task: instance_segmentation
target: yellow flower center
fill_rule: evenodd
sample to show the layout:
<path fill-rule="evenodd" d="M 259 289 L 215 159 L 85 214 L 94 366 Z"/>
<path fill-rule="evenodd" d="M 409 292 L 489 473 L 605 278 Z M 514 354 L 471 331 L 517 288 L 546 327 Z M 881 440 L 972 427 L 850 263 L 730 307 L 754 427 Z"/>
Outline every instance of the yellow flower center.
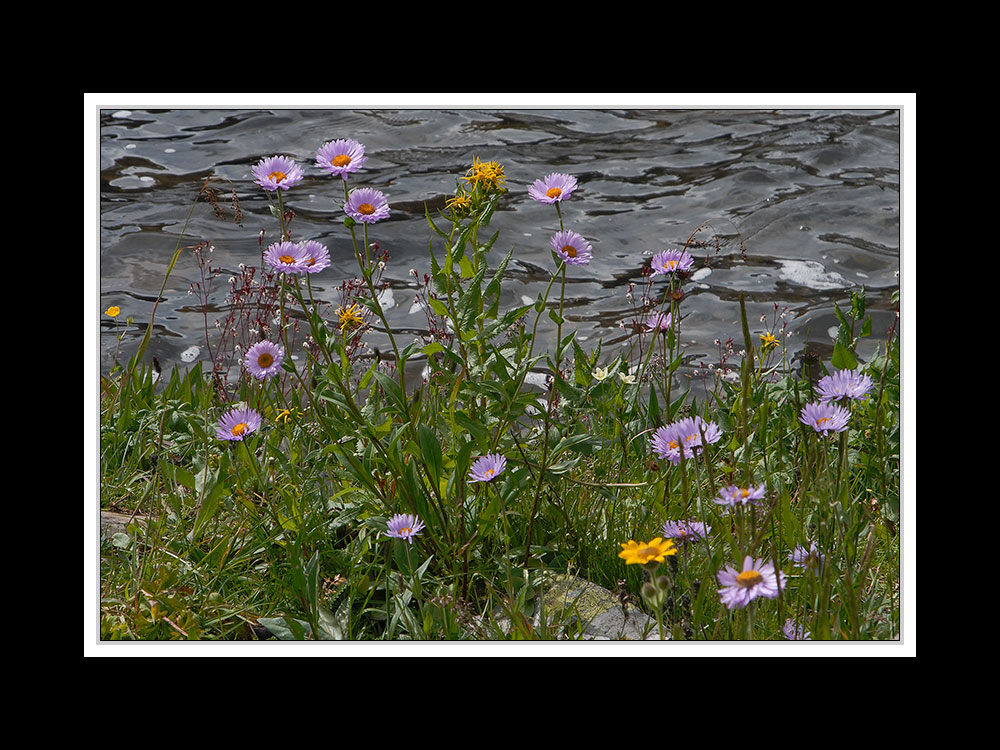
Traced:
<path fill-rule="evenodd" d="M 550 198 L 556 198 L 562 195 L 562 190 L 558 187 L 551 187 L 546 192 L 546 196 Z"/>
<path fill-rule="evenodd" d="M 822 427 L 823 423 L 831 421 L 830 418 L 824 417 L 822 417 L 817 419 L 816 424 L 817 427 Z"/>
<path fill-rule="evenodd" d="M 284 172 L 279 171 L 275 171 L 268 175 L 268 179 L 279 183 L 288 177 Z"/>
<path fill-rule="evenodd" d="M 371 204 L 367 203 L 363 203 L 357 208 L 358 212 L 364 215 L 370 215 L 374 213 L 375 209 Z"/>
<path fill-rule="evenodd" d="M 665 262 L 668 269 L 673 270 L 676 268 L 678 262 L 675 260 L 670 260 Z"/>
<path fill-rule="evenodd" d="M 748 489 L 742 489 L 740 490 L 741 496 L 742 498 L 746 498 L 748 497 L 750 493 L 749 493 Z"/>
<path fill-rule="evenodd" d="M 341 154 L 334 157 L 331 161 L 331 165 L 338 167 L 342 167 L 346 166 L 351 163 L 351 157 L 345 154 Z"/>
<path fill-rule="evenodd" d="M 258 365 L 262 368 L 266 368 L 273 364 L 274 360 L 273 356 L 270 353 L 264 352 L 259 355 L 258 360 Z"/>
<path fill-rule="evenodd" d="M 659 552 L 658 548 L 654 547 L 647 547 L 636 552 L 636 556 L 641 559 L 646 560 L 658 556 Z"/>
<path fill-rule="evenodd" d="M 577 256 L 577 252 L 576 248 L 571 245 L 567 245 L 562 248 L 563 252 L 571 258 L 575 258 Z"/>
<path fill-rule="evenodd" d="M 279 257 L 279 262 L 286 264 L 295 264 L 295 259 L 291 255 L 284 254 Z"/>
<path fill-rule="evenodd" d="M 484 472 L 484 476 L 488 478 L 492 477 L 496 470 L 492 469 L 486 469 Z"/>
<path fill-rule="evenodd" d="M 408 527 L 404 527 L 399 530 L 399 534 L 402 535 L 407 533 L 411 533 L 411 529 Z"/>
<path fill-rule="evenodd" d="M 679 448 L 679 443 L 675 440 L 671 440 L 668 442 L 668 446 L 671 450 L 675 450 Z"/>
<path fill-rule="evenodd" d="M 235 436 L 239 436 L 245 434 L 249 428 L 247 423 L 241 422 L 232 428 L 231 434 Z"/>
<path fill-rule="evenodd" d="M 740 573 L 737 577 L 736 580 L 737 585 L 744 588 L 750 588 L 763 582 L 763 577 L 761 573 L 755 570 L 751 570 Z"/>

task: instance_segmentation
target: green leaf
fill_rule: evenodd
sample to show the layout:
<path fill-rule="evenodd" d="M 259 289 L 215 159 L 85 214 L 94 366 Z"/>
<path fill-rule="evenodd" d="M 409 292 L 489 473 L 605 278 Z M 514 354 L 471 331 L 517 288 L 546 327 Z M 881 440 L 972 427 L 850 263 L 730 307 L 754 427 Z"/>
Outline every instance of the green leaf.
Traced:
<path fill-rule="evenodd" d="M 373 376 L 379 385 L 397 408 L 401 415 L 406 413 L 406 404 L 401 390 L 398 383 L 384 373 L 377 370 L 373 372 Z"/>
<path fill-rule="evenodd" d="M 227 488 L 224 483 L 218 481 L 214 478 L 208 487 L 200 509 L 195 521 L 192 533 L 195 538 L 205 524 L 213 517 L 218 509 L 221 499 L 227 492 Z"/>
<path fill-rule="evenodd" d="M 853 353 L 846 347 L 838 341 L 834 346 L 834 351 L 831 360 L 832 364 L 839 369 L 854 369 L 859 365 Z"/>
<path fill-rule="evenodd" d="M 418 430 L 418 439 L 421 451 L 433 486 L 437 487 L 441 476 L 442 458 L 442 451 L 440 443 L 437 437 L 429 426 L 425 424 L 421 424 Z"/>
<path fill-rule="evenodd" d="M 290 618 L 279 617 L 277 618 L 258 618 L 257 622 L 264 627 L 278 639 L 286 641 L 299 640 L 305 640 L 305 636 L 311 632 L 311 628 L 308 623 Z"/>

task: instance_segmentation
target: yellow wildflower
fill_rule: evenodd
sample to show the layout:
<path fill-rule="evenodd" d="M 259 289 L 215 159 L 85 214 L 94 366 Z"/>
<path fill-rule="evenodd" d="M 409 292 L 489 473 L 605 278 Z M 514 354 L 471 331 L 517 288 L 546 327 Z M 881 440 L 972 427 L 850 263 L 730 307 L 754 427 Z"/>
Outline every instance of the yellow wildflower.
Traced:
<path fill-rule="evenodd" d="M 463 213 L 471 208 L 472 200 L 468 194 L 460 192 L 455 196 L 447 200 L 444 207 L 452 209 L 459 213 Z"/>
<path fill-rule="evenodd" d="M 762 347 L 766 352 L 770 348 L 779 345 L 779 340 L 772 334 L 768 332 L 760 335 Z"/>
<path fill-rule="evenodd" d="M 665 556 L 676 555 L 677 550 L 672 539 L 665 540 L 660 537 L 656 537 L 650 543 L 638 543 L 633 540 L 621 544 L 622 550 L 618 553 L 619 557 L 625 560 L 626 564 L 643 564 L 664 562 Z"/>
<path fill-rule="evenodd" d="M 276 414 L 275 419 L 276 422 L 283 422 L 287 423 L 290 418 L 297 419 L 302 417 L 302 411 L 298 409 L 293 410 L 291 409 L 283 409 Z"/>
<path fill-rule="evenodd" d="M 113 318 L 117 317 L 120 313 L 120 308 L 117 306 L 110 306 L 105 312 L 105 314 Z"/>
<path fill-rule="evenodd" d="M 364 321 L 361 315 L 361 305 L 353 304 L 346 308 L 340 307 L 336 311 L 340 324 L 340 329 L 342 333 L 349 327 L 354 327 L 363 325 Z"/>
<path fill-rule="evenodd" d="M 497 188 L 502 187 L 505 183 L 504 167 L 497 161 L 482 162 L 475 156 L 473 165 L 466 173 L 464 179 L 475 187 L 481 183 L 490 188 Z"/>

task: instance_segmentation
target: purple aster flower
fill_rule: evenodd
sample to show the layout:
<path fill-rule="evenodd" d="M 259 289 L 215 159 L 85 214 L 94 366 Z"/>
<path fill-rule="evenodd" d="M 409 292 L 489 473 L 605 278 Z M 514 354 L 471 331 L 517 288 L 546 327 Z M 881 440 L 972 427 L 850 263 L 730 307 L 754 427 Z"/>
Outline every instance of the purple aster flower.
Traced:
<path fill-rule="evenodd" d="M 291 159 L 285 156 L 278 155 L 265 158 L 251 168 L 256 183 L 268 191 L 287 190 L 302 180 L 304 176 L 302 169 Z"/>
<path fill-rule="evenodd" d="M 590 262 L 592 255 L 591 245 L 582 236 L 574 231 L 558 231 L 550 240 L 550 245 L 555 253 L 568 264 L 577 265 L 584 265 Z"/>
<path fill-rule="evenodd" d="M 685 273 L 690 271 L 694 264 L 692 256 L 685 250 L 668 250 L 654 254 L 651 261 L 651 276 L 681 272 Z"/>
<path fill-rule="evenodd" d="M 365 145 L 351 139 L 339 139 L 323 144 L 318 150 L 316 156 L 316 166 L 328 172 L 334 177 L 341 176 L 346 182 L 348 174 L 358 172 L 369 158 L 365 156 Z"/>
<path fill-rule="evenodd" d="M 419 533 L 425 527 L 422 521 L 415 515 L 403 514 L 396 514 L 390 518 L 387 524 L 388 531 L 383 533 L 385 536 L 407 540 L 411 545 L 413 536 Z"/>
<path fill-rule="evenodd" d="M 468 479 L 469 482 L 490 482 L 506 469 L 506 458 L 501 454 L 491 454 L 479 458 L 472 464 Z"/>
<path fill-rule="evenodd" d="M 707 422 L 699 416 L 686 418 L 659 428 L 655 431 L 651 440 L 651 448 L 660 458 L 668 459 L 675 465 L 680 463 L 682 449 L 686 460 L 692 458 L 696 449 L 703 447 L 701 432 L 705 433 L 705 443 L 715 443 L 721 438 L 721 431 L 714 422 Z"/>
<path fill-rule="evenodd" d="M 668 521 L 663 524 L 662 530 L 664 537 L 672 539 L 676 542 L 684 543 L 689 541 L 693 542 L 706 537 L 712 528 L 703 523 L 692 520 L 688 521 Z"/>
<path fill-rule="evenodd" d="M 743 561 L 743 569 L 738 573 L 733 567 L 728 565 L 717 574 L 718 581 L 724 587 L 718 590 L 722 601 L 729 609 L 743 608 L 756 597 L 776 598 L 785 585 L 785 574 L 775 570 L 773 564 L 763 559 L 756 560 L 748 554 Z"/>
<path fill-rule="evenodd" d="M 800 422 L 812 427 L 817 432 L 825 436 L 830 432 L 841 432 L 846 430 L 850 414 L 848 410 L 840 406 L 830 403 L 813 402 L 805 404 L 800 413 Z"/>
<path fill-rule="evenodd" d="M 372 188 L 359 188 L 352 191 L 344 207 L 345 212 L 358 222 L 367 223 L 373 223 L 389 217 L 390 211 L 386 197 L 382 192 Z"/>
<path fill-rule="evenodd" d="M 286 241 L 272 243 L 265 252 L 264 259 L 275 270 L 291 274 L 302 274 L 306 271 L 305 267 L 306 253 L 301 245 Z"/>
<path fill-rule="evenodd" d="M 269 341 L 264 340 L 248 348 L 244 361 L 247 370 L 258 380 L 263 380 L 278 373 L 284 358 L 283 348 Z"/>
<path fill-rule="evenodd" d="M 844 369 L 828 376 L 823 377 L 816 386 L 822 402 L 838 401 L 844 398 L 858 400 L 865 399 L 873 387 L 873 383 L 870 377 L 853 370 Z"/>
<path fill-rule="evenodd" d="M 648 330 L 666 331 L 670 328 L 672 321 L 672 317 L 670 313 L 657 313 L 645 322 Z"/>
<path fill-rule="evenodd" d="M 722 488 L 719 493 L 720 497 L 713 500 L 718 504 L 726 505 L 733 507 L 738 504 L 743 505 L 750 503 L 758 504 L 754 502 L 764 497 L 766 489 L 765 483 L 763 483 L 756 487 L 750 486 L 746 488 L 742 488 L 734 485 Z"/>
<path fill-rule="evenodd" d="M 305 273 L 317 273 L 330 266 L 331 264 L 329 252 L 325 245 L 313 240 L 309 240 L 299 244 L 302 250 L 302 259 L 301 264 Z"/>
<path fill-rule="evenodd" d="M 808 550 L 802 545 L 797 545 L 792 551 L 789 556 L 790 560 L 797 566 L 806 569 L 812 569 L 821 570 L 825 560 L 825 556 L 820 552 L 815 543 L 811 541 Z"/>
<path fill-rule="evenodd" d="M 562 173 L 551 173 L 542 180 L 536 179 L 528 189 L 529 196 L 542 204 L 552 204 L 568 199 L 577 186 L 577 177 Z"/>
<path fill-rule="evenodd" d="M 782 628 L 782 632 L 785 638 L 789 640 L 811 640 L 810 632 L 805 630 L 803 626 L 795 624 L 794 620 L 788 619 Z"/>
<path fill-rule="evenodd" d="M 216 431 L 216 437 L 221 440 L 234 441 L 243 441 L 245 437 L 259 428 L 262 421 L 260 414 L 254 410 L 249 408 L 233 409 L 218 420 Z"/>

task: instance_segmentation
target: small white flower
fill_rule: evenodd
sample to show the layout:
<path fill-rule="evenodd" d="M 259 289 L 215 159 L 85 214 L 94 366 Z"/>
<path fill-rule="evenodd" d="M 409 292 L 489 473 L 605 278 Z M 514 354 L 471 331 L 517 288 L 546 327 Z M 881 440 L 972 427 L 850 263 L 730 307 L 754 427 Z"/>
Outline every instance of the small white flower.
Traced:
<path fill-rule="evenodd" d="M 599 368 L 595 368 L 592 374 L 595 380 L 601 382 L 608 377 L 608 368 L 601 368 L 597 367 Z"/>
<path fill-rule="evenodd" d="M 619 372 L 618 376 L 621 381 L 626 384 L 633 384 L 637 381 L 635 375 Z"/>

